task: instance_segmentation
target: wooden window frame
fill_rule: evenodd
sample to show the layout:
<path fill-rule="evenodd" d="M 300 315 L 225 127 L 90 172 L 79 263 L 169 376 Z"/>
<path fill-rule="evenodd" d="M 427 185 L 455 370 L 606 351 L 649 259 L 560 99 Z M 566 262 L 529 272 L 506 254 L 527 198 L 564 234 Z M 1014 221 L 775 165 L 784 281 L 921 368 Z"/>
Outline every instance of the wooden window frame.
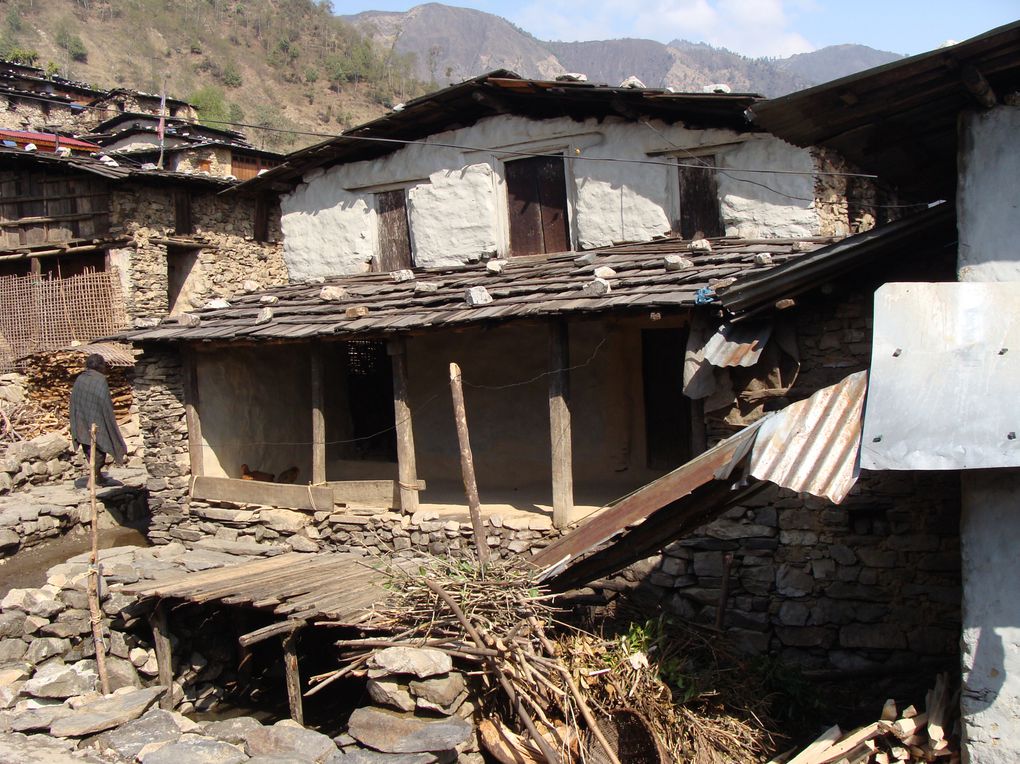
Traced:
<path fill-rule="evenodd" d="M 192 210 L 192 202 L 191 193 L 185 189 L 175 189 L 173 193 L 174 221 L 174 230 L 176 235 L 190 235 L 194 233 L 194 224 Z"/>

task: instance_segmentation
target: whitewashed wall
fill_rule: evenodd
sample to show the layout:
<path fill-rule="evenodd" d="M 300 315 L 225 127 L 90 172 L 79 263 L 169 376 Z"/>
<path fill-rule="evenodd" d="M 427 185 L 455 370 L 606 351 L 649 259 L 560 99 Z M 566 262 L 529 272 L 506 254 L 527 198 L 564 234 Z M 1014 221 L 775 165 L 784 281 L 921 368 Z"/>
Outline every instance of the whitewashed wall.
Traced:
<path fill-rule="evenodd" d="M 568 162 L 567 180 L 573 247 L 583 249 L 627 241 L 642 241 L 667 234 L 677 216 L 677 171 L 670 158 L 648 155 L 680 147 L 691 151 L 720 145 L 715 157 L 723 171 L 717 175 L 723 220 L 728 234 L 749 237 L 789 237 L 817 235 L 820 224 L 813 203 L 813 161 L 809 153 L 764 134 L 740 134 L 727 130 L 694 130 L 652 122 L 654 129 L 622 120 L 576 122 L 567 118 L 539 121 L 509 115 L 485 119 L 472 126 L 435 135 L 429 141 L 469 148 L 450 148 L 434 145 L 411 145 L 381 159 L 310 171 L 296 189 L 282 198 L 285 257 L 293 280 L 367 271 L 377 246 L 373 191 L 406 186 L 414 261 L 420 267 L 459 265 L 482 256 L 507 253 L 509 242 L 502 160 L 511 158 L 485 149 L 516 149 L 532 152 L 562 151 L 577 159 Z M 806 174 L 785 175 L 739 173 L 740 168 L 795 170 Z M 606 158 L 662 161 L 663 165 L 597 161 Z"/>

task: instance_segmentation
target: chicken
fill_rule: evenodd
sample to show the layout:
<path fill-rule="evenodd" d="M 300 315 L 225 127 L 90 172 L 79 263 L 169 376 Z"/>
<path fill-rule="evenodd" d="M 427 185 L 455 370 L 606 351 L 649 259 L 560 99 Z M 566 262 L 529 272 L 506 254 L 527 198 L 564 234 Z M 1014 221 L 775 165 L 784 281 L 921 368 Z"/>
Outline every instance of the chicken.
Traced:
<path fill-rule="evenodd" d="M 273 482 L 275 475 L 268 473 L 255 470 L 250 470 L 247 464 L 241 464 L 241 479 L 248 480 L 266 482 Z"/>
<path fill-rule="evenodd" d="M 276 480 L 277 483 L 286 484 L 293 484 L 295 483 L 299 473 L 299 467 L 294 466 L 281 472 L 278 476 Z"/>

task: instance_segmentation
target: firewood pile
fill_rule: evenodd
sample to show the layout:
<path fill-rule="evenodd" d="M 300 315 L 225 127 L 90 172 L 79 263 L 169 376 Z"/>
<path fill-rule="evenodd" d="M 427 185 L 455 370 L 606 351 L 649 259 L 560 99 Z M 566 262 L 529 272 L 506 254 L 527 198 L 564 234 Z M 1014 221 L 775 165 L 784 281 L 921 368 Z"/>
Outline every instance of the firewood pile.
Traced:
<path fill-rule="evenodd" d="M 845 734 L 837 725 L 831 728 L 796 755 L 789 753 L 771 760 L 770 764 L 897 764 L 901 762 L 944 762 L 948 764 L 958 764 L 961 760 L 959 742 L 958 693 L 950 693 L 947 675 L 942 674 L 937 677 L 935 685 L 927 694 L 925 712 L 919 712 L 911 705 L 899 711 L 894 700 L 886 701 L 879 720 Z"/>
<path fill-rule="evenodd" d="M 559 622 L 551 594 L 533 583 L 531 571 L 517 561 L 494 561 L 481 572 L 473 563 L 429 558 L 412 570 L 391 565 L 388 571 L 393 597 L 375 609 L 362 638 L 339 641 L 344 667 L 312 678 L 311 695 L 342 676 L 364 676 L 373 652 L 393 646 L 427 647 L 445 652 L 469 668 L 478 683 L 475 696 L 480 744 L 494 760 L 508 764 L 551 763 L 646 764 L 689 761 L 723 764 L 763 761 L 775 747 L 765 725 L 769 723 L 764 695 L 744 671 L 719 672 L 705 687 L 696 682 L 688 660 L 712 652 L 718 637 L 668 631 L 661 622 L 632 628 L 628 634 L 599 636 Z M 732 701 L 736 687 L 743 700 Z"/>
<path fill-rule="evenodd" d="M 36 354 L 23 359 L 19 366 L 28 379 L 27 398 L 40 411 L 45 413 L 40 425 L 51 427 L 36 434 L 67 426 L 70 392 L 76 378 L 84 369 L 84 356 L 81 352 L 67 350 Z M 107 376 L 116 417 L 120 423 L 128 421 L 132 400 L 132 391 L 130 377 L 131 367 L 115 366 L 110 368 Z"/>

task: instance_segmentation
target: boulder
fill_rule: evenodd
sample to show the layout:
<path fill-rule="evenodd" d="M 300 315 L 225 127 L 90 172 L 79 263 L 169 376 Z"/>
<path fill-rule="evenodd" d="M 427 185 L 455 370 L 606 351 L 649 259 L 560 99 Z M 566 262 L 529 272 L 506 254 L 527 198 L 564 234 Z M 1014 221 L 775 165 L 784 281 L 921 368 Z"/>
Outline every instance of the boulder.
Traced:
<path fill-rule="evenodd" d="M 106 659 L 107 671 L 109 679 L 111 691 L 114 691 L 124 687 L 140 688 L 142 685 L 137 671 L 131 661 L 123 658 L 112 655 L 108 655 Z"/>
<path fill-rule="evenodd" d="M 49 698 L 64 699 L 94 691 L 96 689 L 97 677 L 94 671 L 81 664 L 71 666 L 60 664 L 50 664 L 40 668 L 32 678 L 25 682 L 22 688 L 22 693 L 38 698 Z"/>
<path fill-rule="evenodd" d="M 28 647 L 26 643 L 20 639 L 0 639 L 0 665 L 12 663 L 23 659 L 27 651 Z"/>
<path fill-rule="evenodd" d="M 470 739 L 474 727 L 469 722 L 455 717 L 438 720 L 430 720 L 415 716 L 371 707 L 363 707 L 355 710 L 349 721 L 348 732 L 361 743 L 373 749 L 387 753 L 414 753 L 450 750 Z"/>
<path fill-rule="evenodd" d="M 253 730 L 247 734 L 245 748 L 248 755 L 291 754 L 298 755 L 320 764 L 327 761 L 338 750 L 332 739 L 325 735 L 285 721 L 269 727 L 262 727 Z"/>
<path fill-rule="evenodd" d="M 52 637 L 34 638 L 23 658 L 28 662 L 37 665 L 48 658 L 55 656 L 62 656 L 66 654 L 70 651 L 70 643 L 68 639 Z"/>
<path fill-rule="evenodd" d="M 419 706 L 428 709 L 450 714 L 454 713 L 466 694 L 466 683 L 463 675 L 456 673 L 451 673 L 445 676 L 410 682 L 410 691 L 419 701 Z"/>
<path fill-rule="evenodd" d="M 17 762 L 17 764 L 82 764 L 86 762 L 93 762 L 100 764 L 101 759 L 84 752 L 73 752 L 67 741 L 58 740 L 42 735 L 27 736 L 20 733 L 0 735 L 0 762 Z"/>
<path fill-rule="evenodd" d="M 89 742 L 102 751 L 111 751 L 126 759 L 133 760 L 147 744 L 160 742 L 169 743 L 176 742 L 181 736 L 181 732 L 172 713 L 161 709 L 150 709 L 144 715 L 117 728 L 102 733 Z"/>
<path fill-rule="evenodd" d="M 65 452 L 70 450 L 70 443 L 59 433 L 53 432 L 36 437 L 30 442 L 36 446 L 38 454 L 37 458 L 43 461 L 49 461 L 55 459 L 60 456 Z"/>
<path fill-rule="evenodd" d="M 251 717 L 242 716 L 234 718 L 206 723 L 201 734 L 226 742 L 237 745 L 243 745 L 248 734 L 255 730 L 263 728 L 261 722 Z"/>
<path fill-rule="evenodd" d="M 354 747 L 340 752 L 327 764 L 436 764 L 441 761 L 450 761 L 446 758 L 440 759 L 433 753 L 418 753 L 396 754 L 384 753 L 362 748 Z M 254 762 L 255 758 L 249 761 Z"/>
<path fill-rule="evenodd" d="M 48 730 L 52 723 L 62 717 L 74 713 L 71 708 L 62 704 L 58 704 L 27 710 L 18 714 L 11 719 L 11 729 L 17 732 L 26 732 Z"/>
<path fill-rule="evenodd" d="M 165 745 L 154 751 L 140 756 L 142 764 L 212 764 L 238 764 L 247 761 L 248 757 L 236 747 L 224 742 L 194 735 L 184 735 L 178 741 Z"/>
<path fill-rule="evenodd" d="M 407 686 L 393 681 L 388 681 L 381 679 L 368 679 L 366 687 L 369 695 L 375 704 L 392 707 L 402 711 L 413 711 L 416 706 L 416 702 L 409 692 Z"/>
<path fill-rule="evenodd" d="M 420 679 L 449 673 L 452 669 L 452 661 L 449 655 L 437 650 L 426 648 L 391 647 L 376 652 L 369 660 L 370 676 L 374 678 L 390 675 L 412 674 Z"/>
<path fill-rule="evenodd" d="M 58 720 L 50 727 L 50 733 L 57 737 L 79 737 L 113 728 L 139 717 L 165 691 L 161 686 L 113 694 L 84 705 L 75 711 L 73 715 Z"/>

